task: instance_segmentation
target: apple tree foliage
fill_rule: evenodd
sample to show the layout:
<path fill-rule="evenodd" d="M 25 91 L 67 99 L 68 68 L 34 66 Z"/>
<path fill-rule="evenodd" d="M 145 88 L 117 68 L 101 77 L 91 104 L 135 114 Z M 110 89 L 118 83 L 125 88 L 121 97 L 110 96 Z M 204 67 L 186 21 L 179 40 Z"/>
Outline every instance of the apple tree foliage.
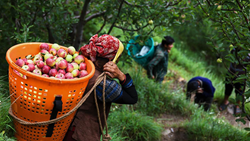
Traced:
<path fill-rule="evenodd" d="M 134 35 L 139 34 L 146 38 L 150 36 L 154 36 L 154 31 L 156 30 L 168 33 L 166 29 L 168 29 L 172 26 L 181 23 L 176 19 L 180 18 L 179 13 L 187 11 L 187 7 L 190 1 L 184 0 L 137 0 L 107 0 L 103 1 L 93 0 L 0 0 L 0 38 L 2 49 L 0 52 L 1 57 L 0 61 L 5 63 L 1 63 L 1 68 L 6 68 L 5 56 L 6 51 L 12 46 L 19 43 L 36 41 L 43 42 L 57 43 L 61 45 L 68 46 L 72 45 L 77 49 L 88 42 L 90 37 L 95 34 L 110 34 L 119 38 L 122 36 L 121 40 L 125 45 Z M 6 69 L 1 69 L 1 74 L 5 74 L 7 73 Z M 119 35 L 114 29 L 120 29 Z"/>
<path fill-rule="evenodd" d="M 249 22 L 250 16 L 250 2 L 247 0 L 195 0 L 191 3 L 199 7 L 195 9 L 201 12 L 204 19 L 208 19 L 212 22 L 212 26 L 217 30 L 219 34 L 209 37 L 211 41 L 209 43 L 214 50 L 220 57 L 219 63 L 221 60 L 223 64 L 228 70 L 229 66 L 228 62 L 229 63 L 234 62 L 239 65 L 244 69 L 245 73 L 241 75 L 236 74 L 229 77 L 237 77 L 237 79 L 233 81 L 227 83 L 239 82 L 244 84 L 242 97 L 236 97 L 237 100 L 241 99 L 242 103 L 241 105 L 243 113 L 241 116 L 247 116 L 248 120 L 250 120 L 250 117 L 245 113 L 249 113 L 249 109 L 244 108 L 249 101 L 250 95 L 250 90 L 248 89 L 250 85 L 249 73 L 250 71 L 250 64 L 244 61 L 245 57 L 250 55 L 250 26 Z M 237 53 L 232 55 L 230 52 L 232 49 L 236 49 Z M 240 120 L 244 122 L 244 120 Z"/>

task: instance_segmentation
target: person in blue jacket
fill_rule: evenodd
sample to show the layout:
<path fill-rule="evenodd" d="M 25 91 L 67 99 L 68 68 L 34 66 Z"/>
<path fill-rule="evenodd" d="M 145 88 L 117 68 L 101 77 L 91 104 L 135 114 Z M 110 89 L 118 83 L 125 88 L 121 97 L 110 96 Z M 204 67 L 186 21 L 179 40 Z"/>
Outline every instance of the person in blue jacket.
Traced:
<path fill-rule="evenodd" d="M 210 108 L 213 100 L 215 89 L 213 85 L 212 84 L 211 80 L 210 80 L 207 78 L 199 76 L 198 76 L 191 79 L 190 79 L 187 85 L 187 99 L 189 99 L 191 98 L 191 94 L 195 94 L 195 97 L 194 102 L 198 104 L 199 104 L 199 106 L 203 105 L 205 111 L 208 111 Z"/>

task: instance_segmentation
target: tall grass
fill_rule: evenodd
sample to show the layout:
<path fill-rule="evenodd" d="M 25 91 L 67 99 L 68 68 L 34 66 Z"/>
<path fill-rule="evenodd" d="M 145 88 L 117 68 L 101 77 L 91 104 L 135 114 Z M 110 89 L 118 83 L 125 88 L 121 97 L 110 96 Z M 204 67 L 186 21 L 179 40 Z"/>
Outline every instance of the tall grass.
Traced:
<path fill-rule="evenodd" d="M 163 130 L 162 126 L 154 121 L 153 117 L 148 116 L 140 113 L 136 111 L 133 111 L 129 110 L 127 106 L 124 105 L 114 112 L 111 112 L 108 122 L 112 125 L 108 127 L 110 127 L 111 133 L 115 133 L 115 134 L 112 138 L 116 137 L 116 138 L 112 140 L 119 141 L 123 141 L 121 140 L 128 141 L 157 141 L 160 139 L 162 130 Z"/>
<path fill-rule="evenodd" d="M 12 120 L 8 114 L 8 112 L 10 105 L 10 98 L 8 98 L 9 94 L 8 85 L 8 77 L 6 76 L 1 76 L 0 79 L 0 116 L 0 132 L 2 132 L 4 131 L 6 136 L 13 136 L 13 132 L 14 130 Z"/>
<path fill-rule="evenodd" d="M 241 140 L 242 141 L 246 141 L 250 140 L 250 137 L 248 132 L 242 129 L 239 129 L 231 125 L 229 122 L 222 118 L 217 118 L 216 115 L 202 111 L 198 109 L 196 109 L 191 117 L 191 121 L 187 122 L 185 126 L 189 135 L 190 139 L 188 140 L 193 140 L 198 141 L 202 140 L 203 141 L 209 141 L 213 140 L 220 141 L 237 141 Z"/>

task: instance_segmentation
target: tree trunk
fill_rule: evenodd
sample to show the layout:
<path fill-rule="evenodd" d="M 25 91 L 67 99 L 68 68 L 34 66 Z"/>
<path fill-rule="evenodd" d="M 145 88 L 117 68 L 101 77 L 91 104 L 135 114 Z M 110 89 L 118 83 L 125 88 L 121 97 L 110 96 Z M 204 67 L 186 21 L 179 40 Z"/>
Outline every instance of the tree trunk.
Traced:
<path fill-rule="evenodd" d="M 81 12 L 81 13 L 77 27 L 77 31 L 76 32 L 74 44 L 73 46 L 78 50 L 81 43 L 82 35 L 83 33 L 82 32 L 84 24 L 84 20 L 86 15 L 86 12 L 88 8 L 89 4 L 91 0 L 85 0 L 82 11 Z"/>

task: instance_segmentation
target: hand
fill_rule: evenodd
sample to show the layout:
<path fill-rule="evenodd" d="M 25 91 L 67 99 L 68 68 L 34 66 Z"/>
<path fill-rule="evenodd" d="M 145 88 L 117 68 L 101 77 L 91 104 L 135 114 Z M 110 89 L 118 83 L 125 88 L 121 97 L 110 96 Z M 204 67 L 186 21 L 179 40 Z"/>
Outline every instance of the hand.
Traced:
<path fill-rule="evenodd" d="M 198 93 L 202 94 L 203 93 L 203 89 L 202 88 L 198 88 L 197 90 L 197 94 Z"/>
<path fill-rule="evenodd" d="M 112 78 L 117 78 L 121 81 L 123 81 L 125 78 L 125 74 L 122 72 L 120 70 L 117 66 L 116 64 L 111 61 L 107 62 L 103 67 L 103 72 L 104 70 L 106 74 Z"/>
<path fill-rule="evenodd" d="M 152 79 L 155 79 L 155 76 L 153 74 Z"/>

